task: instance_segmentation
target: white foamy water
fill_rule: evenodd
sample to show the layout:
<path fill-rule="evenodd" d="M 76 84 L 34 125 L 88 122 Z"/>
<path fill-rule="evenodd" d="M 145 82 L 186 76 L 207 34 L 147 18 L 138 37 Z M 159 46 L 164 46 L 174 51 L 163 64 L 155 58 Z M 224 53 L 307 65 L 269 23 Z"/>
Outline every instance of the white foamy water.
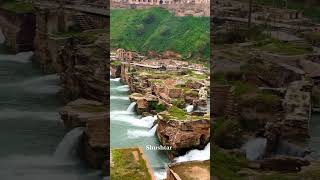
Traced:
<path fill-rule="evenodd" d="M 112 88 L 110 89 L 120 91 L 124 92 L 129 91 L 129 86 L 127 85 L 124 85 L 120 86 L 117 87 Z"/>
<path fill-rule="evenodd" d="M 154 174 L 157 179 L 158 180 L 165 180 L 167 177 L 166 171 L 164 170 L 162 171 L 155 171 Z"/>
<path fill-rule="evenodd" d="M 155 118 L 151 116 L 148 116 L 140 119 L 132 116 L 132 113 L 128 112 L 118 111 L 116 111 L 120 113 L 119 114 L 112 112 L 111 113 L 113 122 L 114 121 L 118 121 L 125 122 L 132 125 L 132 126 L 139 127 L 151 128 L 155 120 Z"/>
<path fill-rule="evenodd" d="M 25 91 L 26 92 L 41 94 L 54 94 L 60 91 L 61 89 L 61 87 L 59 85 L 59 76 L 56 74 L 50 74 L 52 75 L 47 75 L 39 77 L 33 78 L 28 79 L 21 82 L 17 82 L 13 83 L 0 85 L 0 89 L 1 87 L 6 88 L 20 88 L 20 89 Z"/>
<path fill-rule="evenodd" d="M 129 97 L 125 96 L 110 96 L 110 100 L 129 100 Z"/>
<path fill-rule="evenodd" d="M 134 112 L 135 109 L 134 109 L 136 105 L 136 102 L 132 102 L 127 109 L 127 112 Z"/>
<path fill-rule="evenodd" d="M 120 78 L 111 78 L 110 81 L 119 82 L 120 80 Z"/>
<path fill-rule="evenodd" d="M 245 150 L 246 154 L 246 158 L 250 160 L 256 160 L 262 158 L 265 153 L 267 140 L 265 139 L 267 138 L 255 138 L 248 140 L 248 142 L 246 142 L 242 148 L 243 149 Z"/>
<path fill-rule="evenodd" d="M 0 112 L 0 119 L 10 119 L 27 118 L 41 118 L 41 120 L 56 121 L 60 117 L 58 112 L 43 112 L 31 111 L 27 111 L 12 109 L 1 109 Z"/>
<path fill-rule="evenodd" d="M 30 60 L 34 54 L 32 51 L 28 51 L 30 52 L 23 52 L 13 55 L 9 54 L 11 55 L 5 55 L 1 54 L 0 57 L 0 61 L 4 61 L 20 63 L 26 63 L 30 62 Z"/>
<path fill-rule="evenodd" d="M 133 139 L 139 138 L 142 137 L 151 137 L 155 135 L 157 127 L 159 126 L 157 125 L 155 125 L 152 129 L 148 130 L 128 130 L 127 134 L 128 136 L 128 138 Z"/>
<path fill-rule="evenodd" d="M 63 139 L 59 144 L 54 154 L 54 157 L 57 159 L 69 159 L 73 157 L 74 156 L 74 152 L 79 144 L 81 139 L 81 137 L 84 131 L 84 128 L 82 127 L 77 127 L 79 128 L 75 128 L 66 134 Z"/>
<path fill-rule="evenodd" d="M 193 105 L 187 105 L 186 109 L 187 113 L 189 113 L 193 111 L 194 107 Z"/>
<path fill-rule="evenodd" d="M 174 159 L 175 162 L 183 162 L 199 160 L 199 161 L 208 160 L 210 159 L 210 143 L 208 143 L 206 147 L 202 150 L 196 150 L 198 149 L 192 150 L 190 151 L 185 154 L 186 155 L 180 156 Z"/>

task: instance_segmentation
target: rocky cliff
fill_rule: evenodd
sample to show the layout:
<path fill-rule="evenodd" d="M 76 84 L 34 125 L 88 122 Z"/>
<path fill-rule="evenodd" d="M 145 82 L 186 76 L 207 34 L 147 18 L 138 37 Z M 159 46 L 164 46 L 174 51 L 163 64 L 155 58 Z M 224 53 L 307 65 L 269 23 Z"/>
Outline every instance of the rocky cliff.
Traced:
<path fill-rule="evenodd" d="M 5 43 L 15 51 L 18 52 L 25 51 L 29 51 L 33 50 L 33 43 L 35 35 L 35 29 L 36 25 L 35 16 L 33 13 L 18 13 L 16 12 L 3 9 L 0 8 L 0 21 L 2 33 L 3 33 L 6 39 Z"/>

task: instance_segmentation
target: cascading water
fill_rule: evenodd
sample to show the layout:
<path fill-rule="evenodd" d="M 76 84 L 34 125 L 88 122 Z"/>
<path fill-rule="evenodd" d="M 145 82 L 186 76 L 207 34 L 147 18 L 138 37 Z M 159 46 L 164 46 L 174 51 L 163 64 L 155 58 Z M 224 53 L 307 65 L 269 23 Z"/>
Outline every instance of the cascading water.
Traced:
<path fill-rule="evenodd" d="M 245 150 L 246 154 L 246 158 L 250 160 L 255 160 L 263 158 L 263 157 L 265 154 L 266 149 L 266 145 L 267 141 L 266 138 L 252 138 L 246 142 L 242 148 L 243 149 Z"/>
<path fill-rule="evenodd" d="M 142 137 L 151 137 L 155 135 L 157 127 L 159 126 L 157 125 L 155 125 L 152 129 L 148 130 L 128 130 L 127 135 L 128 133 L 128 137 L 131 139 L 134 139 Z"/>
<path fill-rule="evenodd" d="M 81 137 L 84 131 L 84 128 L 82 127 L 77 127 L 79 128 L 75 128 L 66 134 L 63 139 L 59 144 L 54 154 L 54 157 L 58 159 L 66 159 L 73 158 L 76 154 L 75 155 L 75 150 L 77 150 L 77 145 L 78 147 L 81 139 Z"/>
<path fill-rule="evenodd" d="M 188 105 L 186 108 L 187 113 L 189 113 L 193 111 L 194 107 L 193 105 Z"/>
<path fill-rule="evenodd" d="M 199 161 L 208 160 L 210 159 L 210 144 L 209 142 L 203 150 L 196 150 L 198 149 L 191 150 L 184 155 L 176 158 L 173 160 L 176 162 L 183 162 L 199 160 Z"/>
<path fill-rule="evenodd" d="M 155 146 L 159 145 L 158 139 L 154 136 L 158 125 L 153 125 L 157 117 L 153 116 L 141 117 L 135 114 L 134 109 L 135 103 L 130 103 L 128 96 L 128 92 L 123 90 L 125 86 L 120 83 L 120 78 L 111 79 L 111 85 L 110 89 L 111 93 L 110 115 L 111 119 L 110 126 L 111 134 L 111 148 L 120 148 L 135 147 L 139 146 L 143 148 L 150 163 L 155 173 L 156 178 L 159 180 L 165 179 L 165 166 L 169 161 L 166 156 L 165 152 L 154 151 L 146 150 L 146 145 L 150 145 Z"/>
<path fill-rule="evenodd" d="M 127 109 L 127 112 L 134 112 L 134 109 L 136 105 L 136 102 L 132 102 Z"/>
<path fill-rule="evenodd" d="M 57 147 L 64 133 L 64 128 L 58 112 L 62 105 L 58 97 L 57 93 L 59 89 L 59 77 L 56 75 L 45 75 L 39 70 L 33 68 L 30 58 L 34 54 L 30 52 L 9 55 L 7 52 L 1 52 L 6 48 L 0 48 L 0 120 L 1 124 L 0 129 L 0 141 L 1 145 L 0 154 L 0 180 L 19 180 L 23 179 L 30 180 L 57 180 L 97 180 L 101 178 L 96 171 L 87 169 L 83 163 L 76 159 L 70 160 L 62 158 L 73 151 L 73 147 L 77 145 L 81 131 L 77 129 L 69 133 Z M 52 154 L 56 151 L 55 155 Z"/>

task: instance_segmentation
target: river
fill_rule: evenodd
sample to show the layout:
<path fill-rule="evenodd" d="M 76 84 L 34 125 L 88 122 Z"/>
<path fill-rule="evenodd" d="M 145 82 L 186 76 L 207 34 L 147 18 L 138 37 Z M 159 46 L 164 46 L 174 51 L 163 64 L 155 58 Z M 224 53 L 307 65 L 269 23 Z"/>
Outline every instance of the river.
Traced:
<path fill-rule="evenodd" d="M 163 179 L 166 177 L 165 172 L 165 166 L 169 161 L 166 155 L 163 151 L 156 151 L 146 150 L 146 145 L 159 145 L 158 140 L 155 135 L 155 128 L 150 129 L 153 124 L 154 118 L 150 116 L 151 117 L 142 118 L 135 114 L 133 111 L 134 104 L 131 104 L 128 98 L 128 86 L 121 84 L 120 79 L 116 78 L 110 80 L 110 97 L 111 101 L 110 105 L 111 129 L 111 148 L 120 148 L 135 147 L 139 146 L 143 148 L 149 161 L 152 168 L 157 179 Z"/>
<path fill-rule="evenodd" d="M 63 105 L 58 93 L 60 89 L 59 83 L 59 79 L 57 75 L 45 75 L 31 62 L 32 52 L 27 52 L 16 54 L 9 54 L 9 50 L 1 46 L 0 49 L 0 140 L 1 147 L 0 152 L 0 180 L 90 180 L 101 179 L 98 171 L 90 170 L 79 159 L 76 155 L 75 151 L 84 129 L 79 128 L 67 133 L 64 128 L 58 112 Z"/>
<path fill-rule="evenodd" d="M 310 125 L 309 124 L 311 130 L 310 131 L 310 136 L 309 147 L 312 152 L 313 152 L 312 155 L 313 157 L 319 160 L 320 158 L 320 113 L 313 113 L 311 120 Z"/>

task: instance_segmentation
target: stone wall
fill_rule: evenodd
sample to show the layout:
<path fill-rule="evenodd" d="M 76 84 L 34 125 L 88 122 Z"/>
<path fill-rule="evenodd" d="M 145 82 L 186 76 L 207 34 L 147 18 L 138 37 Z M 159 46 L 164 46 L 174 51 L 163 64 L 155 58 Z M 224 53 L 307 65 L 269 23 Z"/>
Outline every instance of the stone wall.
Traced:
<path fill-rule="evenodd" d="M 212 100 L 213 112 L 214 116 L 227 116 L 232 117 L 236 115 L 236 108 L 233 94 L 232 93 L 232 86 L 225 85 L 219 86 L 215 85 L 217 86 L 213 86 L 212 90 L 213 92 L 212 91 L 213 98 L 212 96 L 213 102 Z"/>
<path fill-rule="evenodd" d="M 33 42 L 35 34 L 35 18 L 34 14 L 30 13 L 18 13 L 1 9 L 0 10 L 0 21 L 2 32 L 6 39 L 6 45 L 7 45 L 17 52 L 25 51 L 29 51 L 33 50 Z"/>

